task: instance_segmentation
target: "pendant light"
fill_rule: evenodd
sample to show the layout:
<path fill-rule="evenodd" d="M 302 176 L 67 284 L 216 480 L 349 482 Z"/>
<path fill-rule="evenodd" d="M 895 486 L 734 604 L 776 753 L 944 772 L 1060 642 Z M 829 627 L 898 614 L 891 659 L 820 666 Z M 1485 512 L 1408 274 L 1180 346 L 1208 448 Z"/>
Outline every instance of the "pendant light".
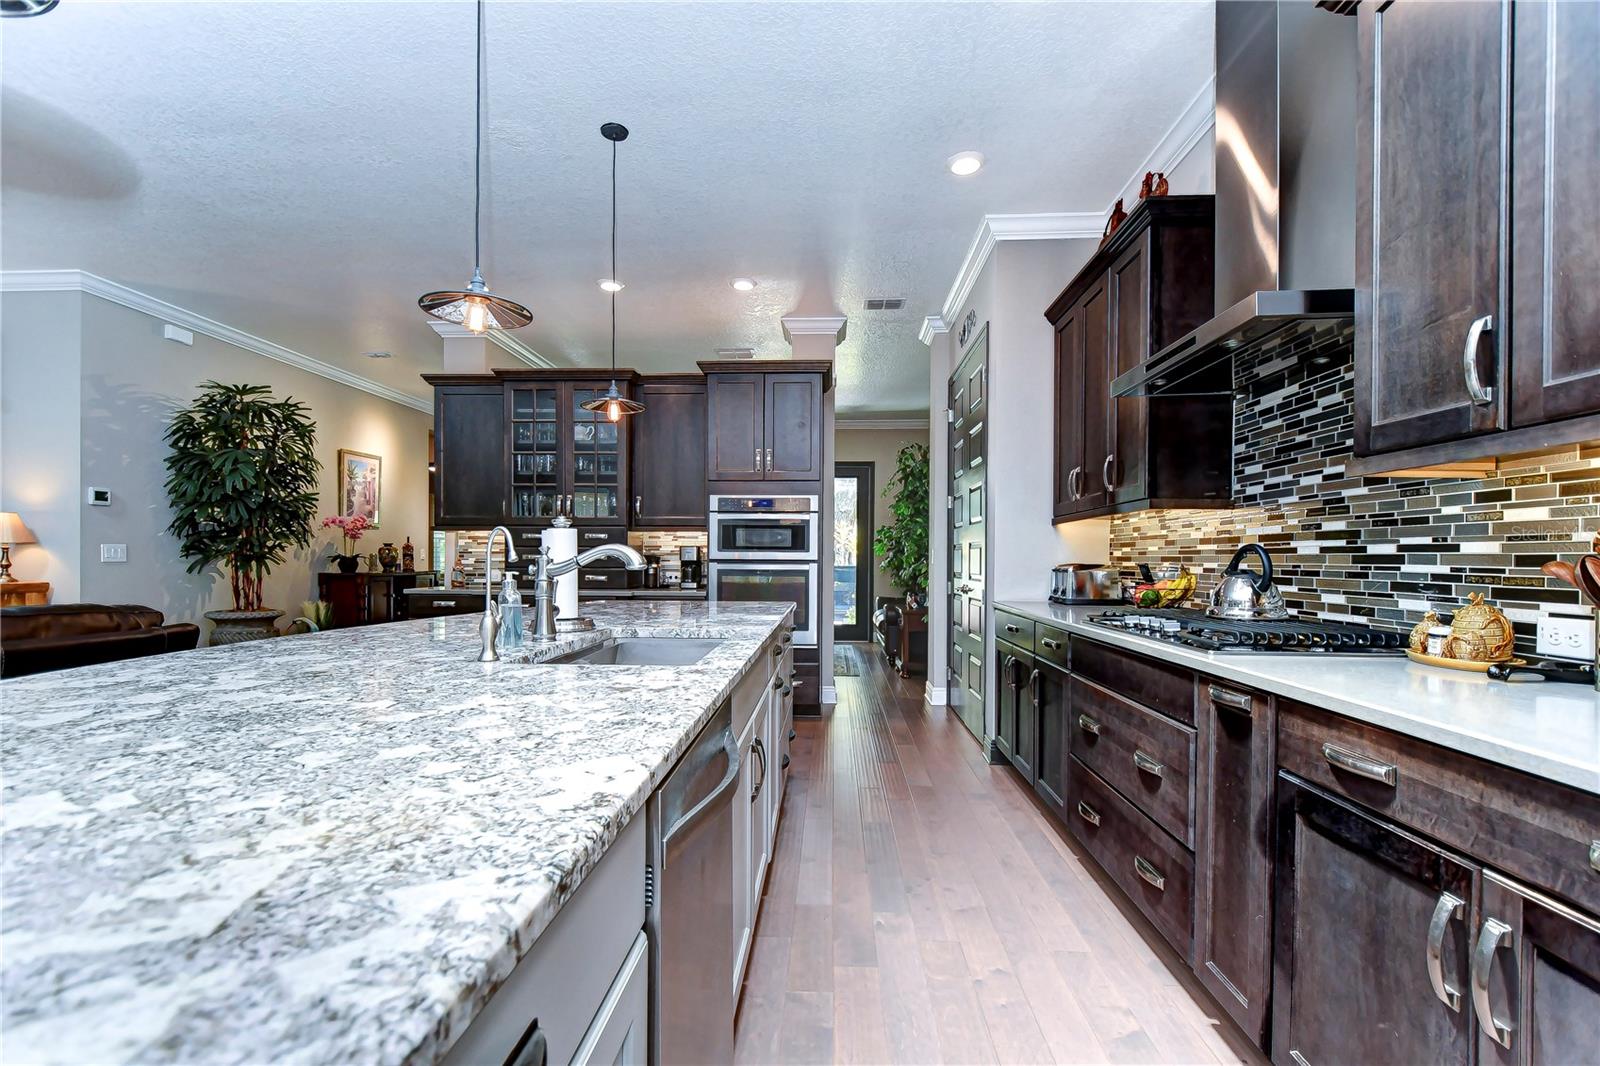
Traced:
<path fill-rule="evenodd" d="M 426 293 L 418 299 L 419 306 L 432 317 L 463 325 L 472 332 L 481 333 L 488 329 L 514 329 L 530 324 L 531 314 L 527 308 L 507 298 L 495 295 L 487 288 L 481 273 L 481 186 L 484 41 L 484 0 L 477 0 L 477 17 L 475 106 L 474 217 L 474 271 L 468 286 L 463 290 L 445 290 Z"/>
<path fill-rule="evenodd" d="M 629 132 L 626 127 L 609 121 L 601 127 L 601 135 L 612 143 L 612 180 L 611 273 L 608 279 L 612 284 L 604 287 L 610 294 L 611 310 L 611 364 L 613 375 L 609 388 L 604 395 L 584 402 L 581 406 L 590 412 L 603 412 L 611 422 L 618 422 L 624 414 L 638 414 L 645 409 L 641 402 L 620 396 L 616 379 L 616 294 L 623 286 L 617 281 L 616 262 L 617 201 L 616 191 L 617 144 L 628 137 Z"/>

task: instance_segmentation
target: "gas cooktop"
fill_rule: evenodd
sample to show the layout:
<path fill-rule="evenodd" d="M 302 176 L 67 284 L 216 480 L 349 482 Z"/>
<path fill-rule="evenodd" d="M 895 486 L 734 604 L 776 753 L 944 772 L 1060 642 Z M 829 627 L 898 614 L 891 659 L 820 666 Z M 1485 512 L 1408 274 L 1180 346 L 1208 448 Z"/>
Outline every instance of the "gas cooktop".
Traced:
<path fill-rule="evenodd" d="M 1403 655 L 1407 642 L 1404 633 L 1354 624 L 1295 619 L 1241 621 L 1208 617 L 1203 611 L 1188 609 L 1110 610 L 1087 617 L 1089 623 L 1138 635 L 1180 644 L 1197 650 L 1227 652 L 1291 652 L 1335 654 Z"/>

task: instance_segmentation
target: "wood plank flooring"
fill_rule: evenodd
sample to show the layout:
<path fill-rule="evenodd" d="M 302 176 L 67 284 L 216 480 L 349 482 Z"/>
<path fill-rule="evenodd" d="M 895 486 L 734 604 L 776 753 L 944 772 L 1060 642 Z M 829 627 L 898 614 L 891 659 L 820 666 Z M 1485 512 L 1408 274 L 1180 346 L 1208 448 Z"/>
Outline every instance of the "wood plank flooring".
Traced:
<path fill-rule="evenodd" d="M 1262 1058 L 1229 1026 L 1178 958 L 1098 875 L 1010 769 L 990 765 L 954 715 L 922 703 L 922 683 L 899 679 L 870 645 L 849 645 L 861 676 L 837 678 L 839 704 L 827 718 L 797 720 L 789 787 L 737 1028 L 736 1060 L 741 1063 L 1263 1063 Z"/>

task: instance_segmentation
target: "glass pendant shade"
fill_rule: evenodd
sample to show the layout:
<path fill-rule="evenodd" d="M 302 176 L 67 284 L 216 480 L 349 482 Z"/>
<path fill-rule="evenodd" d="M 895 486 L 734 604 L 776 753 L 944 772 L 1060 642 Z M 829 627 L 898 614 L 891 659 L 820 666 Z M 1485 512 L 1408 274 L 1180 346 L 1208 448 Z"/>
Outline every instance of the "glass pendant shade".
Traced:
<path fill-rule="evenodd" d="M 475 272 L 472 282 L 464 290 L 443 290 L 424 294 L 418 301 L 420 307 L 431 316 L 446 321 L 463 325 L 473 332 L 483 332 L 488 329 L 510 329 L 523 327 L 531 322 L 531 312 L 524 306 L 489 291 L 480 274 Z"/>
<path fill-rule="evenodd" d="M 645 408 L 643 403 L 621 396 L 614 379 L 605 394 L 582 403 L 582 408 L 588 411 L 605 414 L 609 421 L 618 422 L 622 416 L 641 413 Z"/>

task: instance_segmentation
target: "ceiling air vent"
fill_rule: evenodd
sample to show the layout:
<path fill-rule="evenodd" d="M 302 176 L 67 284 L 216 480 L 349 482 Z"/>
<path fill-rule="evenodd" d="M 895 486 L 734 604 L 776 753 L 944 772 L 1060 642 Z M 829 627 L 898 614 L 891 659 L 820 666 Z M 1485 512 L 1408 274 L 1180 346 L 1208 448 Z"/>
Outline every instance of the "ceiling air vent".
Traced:
<path fill-rule="evenodd" d="M 864 309 L 868 311 L 889 311 L 902 309 L 905 305 L 905 298 L 871 298 L 864 301 Z"/>
<path fill-rule="evenodd" d="M 715 350 L 716 356 L 723 360 L 746 360 L 754 358 L 754 349 L 747 348 L 719 348 Z"/>

